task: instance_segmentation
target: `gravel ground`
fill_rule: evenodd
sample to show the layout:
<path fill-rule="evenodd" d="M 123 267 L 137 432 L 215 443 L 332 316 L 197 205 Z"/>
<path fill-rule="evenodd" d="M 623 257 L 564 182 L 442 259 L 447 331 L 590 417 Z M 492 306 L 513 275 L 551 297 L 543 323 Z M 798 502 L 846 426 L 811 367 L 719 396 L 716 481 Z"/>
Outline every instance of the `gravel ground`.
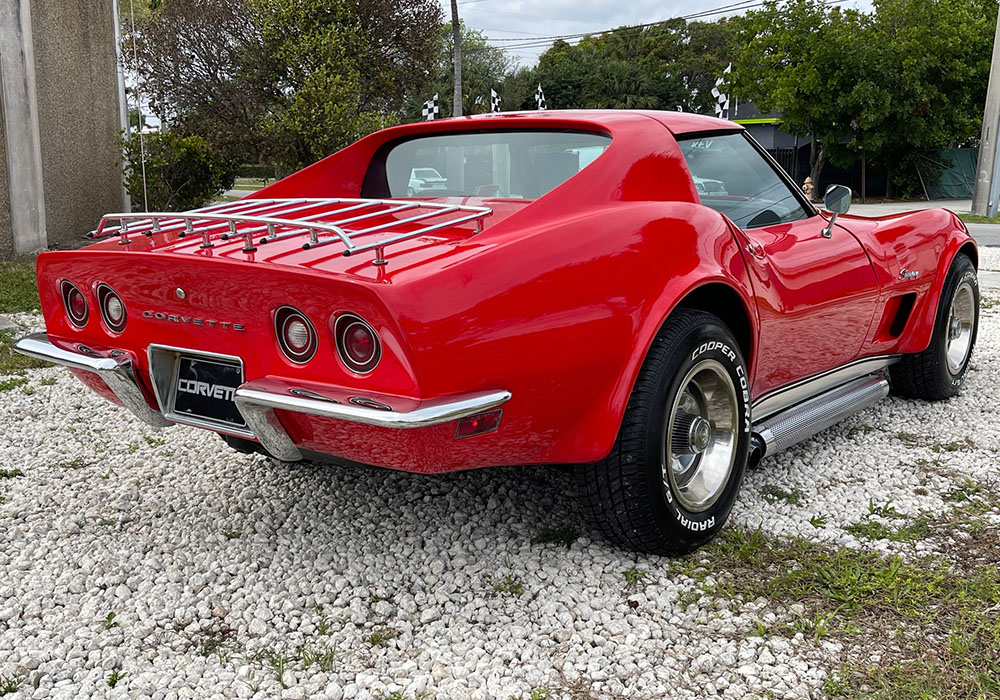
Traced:
<path fill-rule="evenodd" d="M 95 396 L 62 369 L 28 370 L 28 384 L 1 393 L 0 495 L 0 678 L 24 677 L 15 698 L 306 698 L 416 698 L 425 690 L 438 699 L 738 697 L 823 697 L 822 684 L 849 652 L 841 643 L 801 635 L 754 637 L 754 625 L 793 618 L 800 610 L 764 598 L 741 603 L 707 595 L 676 560 L 627 553 L 584 536 L 573 509 L 570 476 L 548 468 L 494 469 L 427 478 L 375 469 L 283 464 L 230 451 L 211 433 L 180 427 L 154 432 Z M 732 522 L 773 535 L 797 535 L 838 547 L 963 557 L 962 532 L 928 533 L 910 540 L 870 539 L 847 526 L 876 522 L 892 528 L 947 509 L 946 495 L 967 481 L 995 486 L 1000 435 L 995 389 L 1000 385 L 1000 293 L 994 291 L 984 310 L 973 369 L 961 397 L 935 405 L 893 398 L 765 462 L 749 476 Z M 570 545 L 533 543 L 540 533 L 557 529 Z M 1000 253 L 984 250 L 983 266 L 1000 270 Z M 13 316 L 25 328 L 40 326 L 37 316 Z"/>

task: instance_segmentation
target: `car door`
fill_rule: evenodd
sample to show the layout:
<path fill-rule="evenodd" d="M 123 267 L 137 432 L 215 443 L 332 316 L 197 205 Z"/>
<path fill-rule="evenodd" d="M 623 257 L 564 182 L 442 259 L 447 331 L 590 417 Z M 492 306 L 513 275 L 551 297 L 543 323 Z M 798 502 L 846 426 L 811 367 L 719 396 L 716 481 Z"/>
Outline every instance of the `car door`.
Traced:
<path fill-rule="evenodd" d="M 803 197 L 791 181 L 745 132 L 730 132 L 678 138 L 703 204 L 724 213 L 734 224 L 753 283 L 760 326 L 752 394 L 757 397 L 798 380 L 845 364 L 857 358 L 868 334 L 878 302 L 878 284 L 870 261 L 861 243 L 848 230 L 835 225 L 828 237 L 823 234 L 828 222 Z"/>

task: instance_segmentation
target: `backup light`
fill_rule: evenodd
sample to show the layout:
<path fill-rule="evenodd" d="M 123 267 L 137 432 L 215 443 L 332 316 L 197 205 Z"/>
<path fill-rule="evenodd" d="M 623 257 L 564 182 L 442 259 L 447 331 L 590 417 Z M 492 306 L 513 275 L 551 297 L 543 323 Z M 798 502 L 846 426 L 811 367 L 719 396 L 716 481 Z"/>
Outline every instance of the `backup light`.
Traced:
<path fill-rule="evenodd" d="M 120 333 L 124 330 L 127 319 L 127 313 L 124 304 L 119 296 L 109 285 L 102 283 L 95 288 L 103 321 L 108 329 L 114 333 Z"/>
<path fill-rule="evenodd" d="M 282 306 L 275 313 L 275 331 L 278 344 L 284 355 L 291 361 L 298 364 L 303 364 L 312 359 L 316 352 L 318 345 L 317 335 L 314 326 L 303 313 L 289 306 Z"/>

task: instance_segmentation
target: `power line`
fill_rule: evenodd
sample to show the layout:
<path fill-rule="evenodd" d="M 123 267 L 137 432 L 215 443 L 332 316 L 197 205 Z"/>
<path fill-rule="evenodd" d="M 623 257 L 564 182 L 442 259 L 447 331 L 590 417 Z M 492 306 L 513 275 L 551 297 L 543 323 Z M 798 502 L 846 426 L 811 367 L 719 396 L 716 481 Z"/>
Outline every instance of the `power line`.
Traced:
<path fill-rule="evenodd" d="M 642 24 L 589 32 L 534 37 L 530 38 L 498 38 L 489 40 L 496 42 L 521 42 L 492 47 L 508 51 L 514 49 L 522 49 L 543 48 L 557 40 L 570 41 L 591 36 L 614 33 L 618 36 L 629 36 L 640 34 L 647 29 L 674 21 L 696 19 L 731 12 L 753 9 L 768 4 L 762 0 L 745 0 L 711 9 L 680 16 Z M 829 0 L 828 5 L 839 4 L 849 0 Z"/>

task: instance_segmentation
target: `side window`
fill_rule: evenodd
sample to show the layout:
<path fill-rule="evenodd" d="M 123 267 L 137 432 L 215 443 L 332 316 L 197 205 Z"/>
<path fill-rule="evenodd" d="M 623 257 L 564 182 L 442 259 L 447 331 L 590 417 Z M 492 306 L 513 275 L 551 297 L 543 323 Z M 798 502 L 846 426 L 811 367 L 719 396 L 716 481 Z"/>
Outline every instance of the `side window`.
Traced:
<path fill-rule="evenodd" d="M 804 219 L 811 215 L 802 202 L 742 133 L 700 136 L 677 140 L 679 144 L 692 176 L 702 204 L 726 215 L 740 228 L 749 229 Z"/>

